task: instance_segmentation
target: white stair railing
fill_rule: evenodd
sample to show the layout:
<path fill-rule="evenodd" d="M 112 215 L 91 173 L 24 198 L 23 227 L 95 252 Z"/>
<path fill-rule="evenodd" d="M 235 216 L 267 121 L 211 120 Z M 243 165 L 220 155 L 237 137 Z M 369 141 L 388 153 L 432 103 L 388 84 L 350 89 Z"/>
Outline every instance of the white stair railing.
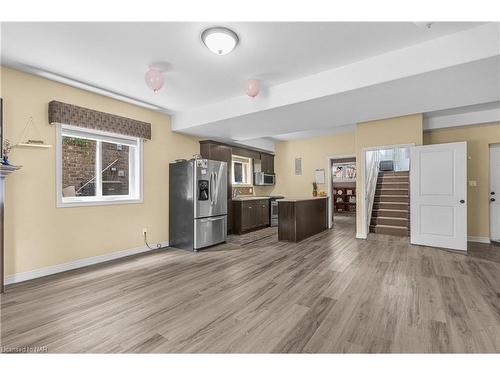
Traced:
<path fill-rule="evenodd" d="M 372 213 L 372 212 L 378 177 L 379 169 L 379 162 L 380 158 L 378 152 L 373 152 L 373 156 L 368 164 L 365 174 L 367 176 L 366 185 L 365 205 L 366 215 L 366 223 L 365 221 L 366 229 L 366 233 L 368 236 Z"/>

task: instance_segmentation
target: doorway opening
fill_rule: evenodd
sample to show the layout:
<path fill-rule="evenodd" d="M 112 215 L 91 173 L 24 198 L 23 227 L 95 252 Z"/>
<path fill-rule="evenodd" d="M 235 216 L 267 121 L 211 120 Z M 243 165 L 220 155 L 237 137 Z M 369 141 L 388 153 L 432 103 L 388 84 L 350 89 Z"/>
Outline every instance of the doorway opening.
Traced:
<path fill-rule="evenodd" d="M 357 172 L 356 159 L 353 155 L 348 157 L 334 158 L 329 158 L 329 183 L 330 187 L 329 192 L 330 198 L 330 221 L 331 225 L 338 226 L 351 230 L 355 234 L 356 218 L 356 184 Z"/>
<path fill-rule="evenodd" d="M 364 156 L 363 192 L 362 196 L 363 208 L 362 213 L 365 239 L 369 233 L 375 233 L 409 237 L 410 232 L 409 181 L 410 159 L 410 145 L 398 145 L 364 149 Z"/>

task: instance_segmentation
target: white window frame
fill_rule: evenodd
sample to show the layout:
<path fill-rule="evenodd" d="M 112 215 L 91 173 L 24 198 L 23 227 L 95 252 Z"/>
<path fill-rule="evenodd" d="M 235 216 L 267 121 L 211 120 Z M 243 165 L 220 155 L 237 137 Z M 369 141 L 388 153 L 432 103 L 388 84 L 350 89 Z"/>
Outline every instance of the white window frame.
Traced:
<path fill-rule="evenodd" d="M 143 203 L 143 139 L 138 137 L 134 137 L 91 129 L 86 129 L 64 124 L 56 124 L 56 204 L 57 208 L 119 204 Z M 76 197 L 62 197 L 62 142 L 63 136 L 70 136 L 97 141 L 96 154 L 96 196 Z M 102 196 L 101 170 L 101 142 L 120 144 L 135 147 L 134 157 L 129 157 L 129 195 L 114 195 Z"/>
<path fill-rule="evenodd" d="M 253 186 L 252 180 L 253 174 L 253 167 L 252 158 L 251 158 L 235 155 L 232 156 L 231 167 L 231 172 L 232 185 L 235 186 Z M 246 175 L 246 179 L 248 182 L 241 183 L 237 182 L 235 182 L 234 163 L 236 162 L 242 163 L 244 162 L 248 162 L 248 166 Z"/>

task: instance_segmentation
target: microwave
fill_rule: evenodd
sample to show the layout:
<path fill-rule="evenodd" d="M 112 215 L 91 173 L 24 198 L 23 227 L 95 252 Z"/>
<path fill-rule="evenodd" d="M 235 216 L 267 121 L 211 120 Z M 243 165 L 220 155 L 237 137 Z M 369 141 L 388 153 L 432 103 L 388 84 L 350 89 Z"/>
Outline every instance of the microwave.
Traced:
<path fill-rule="evenodd" d="M 276 178 L 274 173 L 256 172 L 254 174 L 254 185 L 259 186 L 275 185 L 275 182 Z"/>

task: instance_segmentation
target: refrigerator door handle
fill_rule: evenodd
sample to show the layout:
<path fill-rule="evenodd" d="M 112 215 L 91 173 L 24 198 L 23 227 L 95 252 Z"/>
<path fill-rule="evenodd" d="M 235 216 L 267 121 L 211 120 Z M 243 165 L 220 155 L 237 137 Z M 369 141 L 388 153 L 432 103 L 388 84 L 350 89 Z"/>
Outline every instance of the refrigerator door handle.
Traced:
<path fill-rule="evenodd" d="M 214 201 L 214 197 L 215 183 L 215 179 L 214 172 L 212 172 L 210 178 L 210 197 L 211 205 L 213 206 L 215 202 Z"/>
<path fill-rule="evenodd" d="M 214 183 L 215 187 L 214 196 L 214 205 L 217 204 L 218 198 L 219 182 L 218 177 L 218 173 L 216 172 L 214 172 Z"/>
<path fill-rule="evenodd" d="M 202 223 L 218 221 L 223 220 L 225 216 L 219 216 L 221 217 L 209 218 L 199 219 L 199 222 Z"/>

